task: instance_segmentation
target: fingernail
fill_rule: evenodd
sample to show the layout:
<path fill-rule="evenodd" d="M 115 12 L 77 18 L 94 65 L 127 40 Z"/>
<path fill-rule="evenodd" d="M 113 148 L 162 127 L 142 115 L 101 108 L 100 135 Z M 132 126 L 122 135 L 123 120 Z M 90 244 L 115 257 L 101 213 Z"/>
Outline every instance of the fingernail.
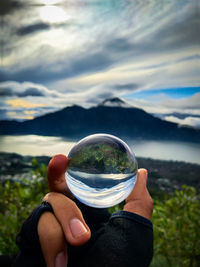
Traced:
<path fill-rule="evenodd" d="M 55 266 L 58 267 L 67 267 L 67 260 L 68 262 L 67 258 L 67 254 L 63 252 L 60 252 L 56 257 Z"/>
<path fill-rule="evenodd" d="M 76 218 L 73 218 L 70 222 L 70 227 L 72 234 L 74 238 L 77 238 L 85 234 L 86 232 L 87 234 L 87 230 L 86 228 L 80 220 Z"/>

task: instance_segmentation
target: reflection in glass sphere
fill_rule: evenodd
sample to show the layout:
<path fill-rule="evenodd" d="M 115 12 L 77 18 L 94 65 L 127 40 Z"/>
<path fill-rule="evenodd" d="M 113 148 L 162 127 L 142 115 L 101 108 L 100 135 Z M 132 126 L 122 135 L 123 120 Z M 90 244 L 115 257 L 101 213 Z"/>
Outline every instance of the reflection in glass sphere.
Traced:
<path fill-rule="evenodd" d="M 67 184 L 70 190 L 77 199 L 88 206 L 99 208 L 104 208 L 116 205 L 125 199 L 130 193 L 135 185 L 137 173 L 137 162 L 134 155 L 131 151 L 127 144 L 120 139 L 114 136 L 106 134 L 94 134 L 83 139 L 76 144 L 69 153 L 68 157 L 69 159 L 69 163 L 66 174 L 66 178 Z"/>

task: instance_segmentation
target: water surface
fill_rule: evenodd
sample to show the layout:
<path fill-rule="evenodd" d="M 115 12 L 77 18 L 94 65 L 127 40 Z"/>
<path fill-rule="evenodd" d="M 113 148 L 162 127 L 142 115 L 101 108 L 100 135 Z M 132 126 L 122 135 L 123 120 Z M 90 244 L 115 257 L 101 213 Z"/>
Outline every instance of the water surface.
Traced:
<path fill-rule="evenodd" d="M 76 141 L 74 141 L 59 137 L 53 137 L 33 135 L 29 135 L 13 136 L 5 135 L 0 137 L 0 151 L 3 152 L 18 153 L 22 155 L 27 155 L 38 156 L 43 155 L 52 156 L 59 153 L 65 154 L 67 155 L 72 147 L 75 145 Z M 139 141 L 133 140 L 129 141 L 125 140 L 131 148 L 137 157 L 149 157 L 155 159 L 182 161 L 200 164 L 200 144 L 186 142 L 166 141 Z"/>

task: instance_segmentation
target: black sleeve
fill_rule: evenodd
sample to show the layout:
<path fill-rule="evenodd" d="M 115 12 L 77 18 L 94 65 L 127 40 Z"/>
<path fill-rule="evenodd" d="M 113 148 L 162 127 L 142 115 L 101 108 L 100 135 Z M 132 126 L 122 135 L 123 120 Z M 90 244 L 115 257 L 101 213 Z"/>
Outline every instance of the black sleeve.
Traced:
<path fill-rule="evenodd" d="M 100 209 L 90 208 L 80 203 L 77 203 L 82 212 L 84 217 L 92 232 L 92 238 L 84 245 L 79 247 L 75 247 L 68 245 L 68 254 L 69 258 L 68 267 L 135 267 L 142 267 L 149 266 L 153 253 L 153 232 L 152 223 L 145 218 L 136 214 L 124 211 L 117 212 L 110 216 L 110 215 L 106 209 Z M 39 219 L 38 214 L 41 215 L 42 210 L 46 211 L 45 207 L 51 209 L 49 203 L 45 203 L 38 207 L 24 224 L 20 233 L 18 236 L 18 244 L 20 248 L 20 252 L 13 267 L 34 266 L 45 266 L 44 261 L 40 247 L 37 232 L 37 223 Z M 29 237 L 31 230 L 35 241 L 34 244 Z M 31 261 L 33 264 L 29 265 Z M 39 209 L 41 211 L 37 213 Z"/>
<path fill-rule="evenodd" d="M 21 230 L 17 236 L 16 241 L 17 244 L 19 248 L 19 252 L 15 259 L 13 264 L 11 265 L 14 267 L 42 267 L 46 266 L 45 261 L 43 257 L 39 241 L 39 238 L 37 230 L 37 225 L 40 217 L 42 213 L 48 211 L 53 213 L 53 209 L 51 207 L 47 202 L 43 202 L 40 206 L 35 209 L 23 224 Z"/>
<path fill-rule="evenodd" d="M 153 255 L 153 229 L 151 221 L 143 217 L 133 213 L 124 211 L 120 211 L 113 214 L 107 223 L 92 234 L 90 241 L 85 245 L 81 247 L 69 247 L 69 262 L 68 267 L 76 267 L 80 266 L 89 267 L 145 267 L 149 266 Z"/>

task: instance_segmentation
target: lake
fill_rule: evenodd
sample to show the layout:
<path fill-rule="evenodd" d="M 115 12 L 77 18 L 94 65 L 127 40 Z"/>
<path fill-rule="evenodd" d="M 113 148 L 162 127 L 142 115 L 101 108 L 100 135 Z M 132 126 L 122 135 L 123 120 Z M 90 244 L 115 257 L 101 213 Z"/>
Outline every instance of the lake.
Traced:
<path fill-rule="evenodd" d="M 52 156 L 59 153 L 65 154 L 67 155 L 70 150 L 74 145 L 77 142 L 66 138 L 60 137 L 53 137 L 33 135 L 27 135 L 13 136 L 5 135 L 0 137 L 0 151 L 2 152 L 17 153 L 23 155 L 39 156 L 43 155 Z M 200 144 L 184 142 L 168 141 L 140 141 L 127 141 L 127 143 L 131 148 L 137 157 L 149 157 L 155 159 L 182 161 L 200 164 Z"/>

